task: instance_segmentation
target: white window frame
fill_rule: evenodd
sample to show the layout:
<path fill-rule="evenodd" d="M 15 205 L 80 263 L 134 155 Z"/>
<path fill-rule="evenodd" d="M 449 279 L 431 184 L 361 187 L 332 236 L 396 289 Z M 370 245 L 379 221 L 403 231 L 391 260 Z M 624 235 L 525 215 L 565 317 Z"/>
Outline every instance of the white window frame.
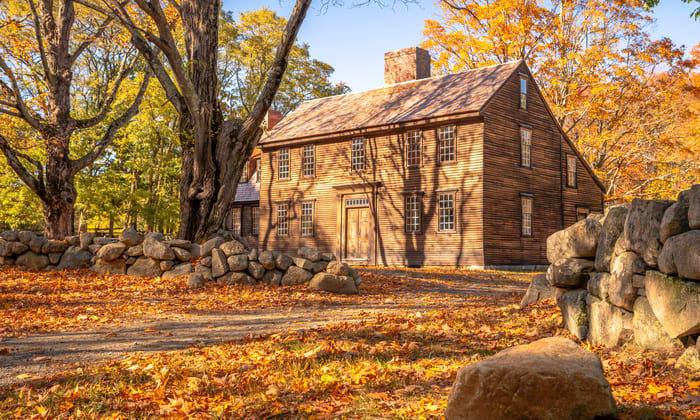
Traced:
<path fill-rule="evenodd" d="M 314 205 L 314 201 L 308 200 L 310 201 L 302 201 L 301 204 L 300 230 L 301 236 L 309 237 L 314 235 L 314 218 L 315 212 Z"/>
<path fill-rule="evenodd" d="M 259 206 L 252 206 L 251 209 L 251 234 L 254 235 L 258 235 L 259 233 Z"/>
<path fill-rule="evenodd" d="M 519 108 L 525 110 L 527 109 L 527 93 L 528 77 L 524 75 L 521 75 L 520 78 L 519 102 Z"/>
<path fill-rule="evenodd" d="M 438 192 L 438 232 L 456 232 L 455 201 L 456 192 L 454 191 L 450 191 L 446 192 Z"/>
<path fill-rule="evenodd" d="M 533 216 L 534 198 L 529 195 L 521 195 L 521 236 L 526 237 L 533 237 Z"/>
<path fill-rule="evenodd" d="M 422 233 L 422 194 L 407 194 L 404 198 L 404 224 L 406 233 Z"/>
<path fill-rule="evenodd" d="M 456 161 L 456 130 L 454 125 L 440 127 L 438 130 L 438 154 L 440 163 L 452 162 Z"/>
<path fill-rule="evenodd" d="M 422 132 L 419 130 L 411 130 L 413 131 L 408 131 L 405 135 L 406 163 L 406 167 L 417 167 L 421 166 L 422 158 Z"/>
<path fill-rule="evenodd" d="M 305 177 L 311 177 L 315 176 L 315 145 L 312 144 L 308 145 L 304 145 L 302 149 L 302 175 Z"/>
<path fill-rule="evenodd" d="M 291 165 L 290 156 L 290 150 L 287 148 L 283 148 L 278 151 L 278 179 L 289 179 L 291 171 L 290 169 Z"/>
<path fill-rule="evenodd" d="M 566 157 L 567 160 L 566 165 L 566 186 L 570 188 L 577 188 L 577 166 L 578 160 L 576 156 L 572 154 L 567 154 Z"/>
<path fill-rule="evenodd" d="M 231 215 L 232 225 L 231 229 L 233 233 L 237 235 L 241 235 L 242 229 L 242 207 L 233 207 Z"/>
<path fill-rule="evenodd" d="M 352 139 L 351 144 L 351 169 L 354 171 L 364 171 L 366 167 L 366 161 L 365 144 L 366 142 L 364 137 L 357 137 Z"/>
<path fill-rule="evenodd" d="M 520 129 L 521 156 L 521 166 L 527 168 L 532 168 L 532 131 L 530 128 L 521 126 Z"/>
<path fill-rule="evenodd" d="M 276 219 L 276 236 L 283 237 L 289 237 L 289 203 L 285 202 L 277 204 Z"/>

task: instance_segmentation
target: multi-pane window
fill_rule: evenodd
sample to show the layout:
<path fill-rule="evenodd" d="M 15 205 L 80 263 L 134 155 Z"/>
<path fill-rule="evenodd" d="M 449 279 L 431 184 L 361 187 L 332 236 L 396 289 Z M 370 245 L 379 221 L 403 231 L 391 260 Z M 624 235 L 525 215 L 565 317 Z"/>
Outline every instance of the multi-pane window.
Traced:
<path fill-rule="evenodd" d="M 409 131 L 406 135 L 406 158 L 407 166 L 420 166 L 421 160 L 421 132 L 417 130 L 415 131 Z"/>
<path fill-rule="evenodd" d="M 289 228 L 288 217 L 289 205 L 286 203 L 282 203 L 277 205 L 277 236 L 289 236 Z"/>
<path fill-rule="evenodd" d="M 289 178 L 290 174 L 290 162 L 289 149 L 280 149 L 278 155 L 278 179 L 285 179 Z"/>
<path fill-rule="evenodd" d="M 421 232 L 421 196 L 417 195 L 406 195 L 405 198 L 405 229 L 407 233 L 417 233 Z"/>
<path fill-rule="evenodd" d="M 532 236 L 532 218 L 533 202 L 533 198 L 528 196 L 521 196 L 522 220 L 522 236 Z"/>
<path fill-rule="evenodd" d="M 313 202 L 302 202 L 301 209 L 301 236 L 313 236 Z"/>
<path fill-rule="evenodd" d="M 448 193 L 440 193 L 438 197 L 438 231 L 455 231 L 454 192 L 450 192 Z"/>
<path fill-rule="evenodd" d="M 251 208 L 251 216 L 252 220 L 251 227 L 251 233 L 254 235 L 258 235 L 259 231 L 259 206 L 255 206 Z"/>
<path fill-rule="evenodd" d="M 567 155 L 567 187 L 577 187 L 577 160 L 576 156 L 572 155 Z"/>
<path fill-rule="evenodd" d="M 305 145 L 303 148 L 302 165 L 303 163 L 303 176 L 314 176 L 315 170 L 315 152 L 314 145 Z"/>
<path fill-rule="evenodd" d="M 527 109 L 527 79 L 525 76 L 521 76 L 520 79 L 520 98 L 519 104 L 521 109 Z"/>
<path fill-rule="evenodd" d="M 234 234 L 240 235 L 241 233 L 241 208 L 239 207 L 235 207 L 237 208 L 232 208 L 232 230 Z"/>
<path fill-rule="evenodd" d="M 454 126 L 446 126 L 439 129 L 439 154 L 440 162 L 447 162 L 454 161 L 456 155 L 455 151 L 456 147 L 455 134 L 455 130 Z"/>
<path fill-rule="evenodd" d="M 351 147 L 351 164 L 352 170 L 361 171 L 365 169 L 365 139 L 361 137 L 352 140 Z"/>
<path fill-rule="evenodd" d="M 532 134 L 531 130 L 527 128 L 522 127 L 520 128 L 521 148 L 521 166 L 526 167 L 531 167 L 531 138 Z"/>
<path fill-rule="evenodd" d="M 253 182 L 258 183 L 260 182 L 260 178 L 261 174 L 260 175 L 261 167 L 261 159 L 256 159 L 254 164 L 255 166 L 255 172 L 253 176 Z"/>

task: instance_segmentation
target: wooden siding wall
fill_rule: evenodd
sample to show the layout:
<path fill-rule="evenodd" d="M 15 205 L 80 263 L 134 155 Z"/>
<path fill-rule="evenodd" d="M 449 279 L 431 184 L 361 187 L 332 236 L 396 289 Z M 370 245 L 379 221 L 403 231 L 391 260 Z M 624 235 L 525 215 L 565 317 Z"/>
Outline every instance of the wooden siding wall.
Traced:
<path fill-rule="evenodd" d="M 484 230 L 485 265 L 546 264 L 546 238 L 554 232 L 575 222 L 577 205 L 587 206 L 593 212 L 602 210 L 602 193 L 582 163 L 578 162 L 578 189 L 566 188 L 566 154 L 572 152 L 551 117 L 531 78 L 528 82 L 527 110 L 519 109 L 520 78 L 517 72 L 509 79 L 484 110 Z M 533 237 L 521 237 L 521 193 L 533 194 Z M 520 132 L 521 123 L 532 129 L 531 168 L 521 167 Z M 562 196 L 564 200 L 564 216 L 562 222 Z M 522 65 L 521 72 L 527 71 Z"/>
<path fill-rule="evenodd" d="M 420 127 L 422 134 L 422 164 L 420 168 L 406 167 L 403 135 L 407 130 L 388 132 L 366 137 L 366 170 L 359 173 L 350 170 L 350 145 L 352 138 L 329 139 L 315 143 L 316 168 L 314 177 L 301 177 L 301 145 L 290 147 L 291 175 L 289 180 L 277 180 L 277 149 L 264 149 L 263 154 L 260 211 L 260 248 L 294 253 L 300 246 L 309 246 L 326 251 L 337 250 L 340 225 L 338 219 L 339 194 L 349 190 L 336 188 L 342 185 L 381 182 L 376 199 L 376 220 L 375 251 L 377 264 L 432 265 L 483 265 L 482 186 L 482 149 L 483 127 L 481 121 L 473 119 L 456 124 L 457 158 L 455 163 L 437 164 L 437 129 L 445 124 Z M 456 232 L 451 233 L 437 233 L 437 191 L 455 189 Z M 404 233 L 404 192 L 415 192 L 422 195 L 422 233 Z M 290 202 L 290 234 L 286 237 L 278 237 L 275 232 L 276 204 L 282 201 Z M 305 200 L 314 200 L 314 236 L 300 237 L 300 219 L 301 203 Z"/>

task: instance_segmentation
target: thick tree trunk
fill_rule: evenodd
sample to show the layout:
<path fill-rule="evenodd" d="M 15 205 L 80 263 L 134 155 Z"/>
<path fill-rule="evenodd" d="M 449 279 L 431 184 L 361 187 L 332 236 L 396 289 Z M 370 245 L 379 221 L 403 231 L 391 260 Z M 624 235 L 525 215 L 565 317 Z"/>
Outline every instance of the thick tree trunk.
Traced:
<path fill-rule="evenodd" d="M 73 234 L 73 211 L 77 196 L 77 192 L 74 186 L 74 173 L 68 155 L 68 147 L 73 129 L 69 121 L 64 121 L 60 132 L 49 132 L 43 133 L 47 146 L 47 160 L 45 168 L 45 191 L 40 196 L 43 206 L 45 224 L 44 233 L 47 238 L 61 240 Z"/>

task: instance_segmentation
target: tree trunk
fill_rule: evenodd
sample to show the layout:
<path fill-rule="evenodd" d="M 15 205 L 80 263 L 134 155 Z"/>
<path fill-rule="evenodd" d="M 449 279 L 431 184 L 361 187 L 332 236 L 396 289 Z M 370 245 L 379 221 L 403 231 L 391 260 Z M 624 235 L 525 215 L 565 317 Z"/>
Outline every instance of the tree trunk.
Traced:
<path fill-rule="evenodd" d="M 47 160 L 45 168 L 45 177 L 46 181 L 45 192 L 40 195 L 43 205 L 45 225 L 44 232 L 46 238 L 51 239 L 63 240 L 66 236 L 72 235 L 73 231 L 72 221 L 73 211 L 77 196 L 77 192 L 74 186 L 74 175 L 68 155 L 68 148 L 73 128 L 67 121 L 62 124 L 60 132 L 48 132 L 42 133 L 47 144 Z"/>

